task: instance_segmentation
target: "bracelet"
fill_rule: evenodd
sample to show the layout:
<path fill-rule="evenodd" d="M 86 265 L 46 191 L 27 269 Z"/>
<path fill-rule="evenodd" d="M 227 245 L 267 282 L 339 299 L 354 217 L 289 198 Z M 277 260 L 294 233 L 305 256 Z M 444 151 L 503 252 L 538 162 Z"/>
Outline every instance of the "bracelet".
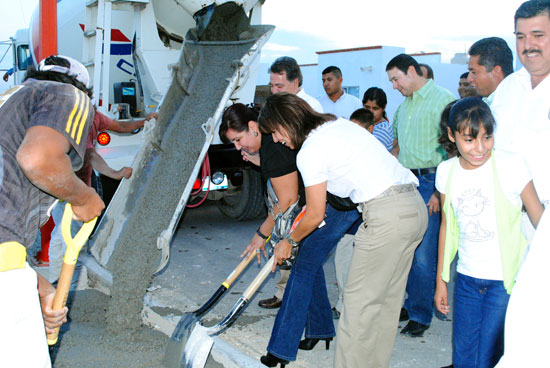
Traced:
<path fill-rule="evenodd" d="M 261 238 L 264 240 L 267 240 L 268 236 L 265 235 L 261 233 L 260 228 L 260 227 L 256 230 L 256 234 Z"/>
<path fill-rule="evenodd" d="M 292 247 L 297 247 L 299 244 L 299 242 L 297 242 L 291 238 L 291 234 L 290 233 L 286 235 L 285 238 L 289 243 Z"/>

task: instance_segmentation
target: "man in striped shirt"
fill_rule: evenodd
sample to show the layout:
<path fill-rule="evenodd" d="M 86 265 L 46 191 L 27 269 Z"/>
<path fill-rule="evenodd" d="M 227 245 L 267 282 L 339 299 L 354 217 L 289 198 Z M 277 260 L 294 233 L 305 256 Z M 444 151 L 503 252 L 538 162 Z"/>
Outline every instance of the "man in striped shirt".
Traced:
<path fill-rule="evenodd" d="M 0 137 L 0 286 L 5 296 L 0 304 L 0 318 L 5 338 L 0 340 L 3 349 L 0 355 L 0 366 L 51 367 L 45 332 L 50 333 L 66 319 L 67 308 L 55 312 L 52 307 L 55 290 L 51 284 L 29 267 L 26 261 L 26 248 L 32 245 L 40 226 L 46 221 L 56 197 L 72 204 L 75 218 L 86 222 L 100 214 L 105 205 L 96 192 L 76 177 L 74 171 L 82 165 L 88 135 L 93 118 L 93 109 L 88 96 L 89 75 L 83 65 L 71 58 L 60 56 L 50 56 L 40 63 L 37 70 L 30 71 L 25 82 L 9 90 L 0 97 L 0 117 L 3 133 Z"/>
<path fill-rule="evenodd" d="M 409 319 L 409 323 L 402 329 L 401 333 L 413 337 L 420 337 L 429 328 L 434 310 L 433 302 L 435 286 L 439 229 L 440 225 L 439 201 L 435 194 L 435 173 L 437 165 L 446 158 L 443 148 L 437 143 L 440 135 L 439 124 L 442 111 L 447 104 L 455 99 L 452 93 L 436 85 L 433 80 L 424 78 L 419 65 L 415 59 L 405 53 L 395 56 L 387 65 L 386 69 L 390 82 L 405 98 L 395 113 L 393 122 L 394 144 L 392 151 L 402 165 L 410 169 L 419 179 L 419 191 L 428 207 L 429 217 L 428 227 L 422 241 L 416 250 L 409 275 L 406 289 L 408 296 L 400 317 L 401 321 Z"/>

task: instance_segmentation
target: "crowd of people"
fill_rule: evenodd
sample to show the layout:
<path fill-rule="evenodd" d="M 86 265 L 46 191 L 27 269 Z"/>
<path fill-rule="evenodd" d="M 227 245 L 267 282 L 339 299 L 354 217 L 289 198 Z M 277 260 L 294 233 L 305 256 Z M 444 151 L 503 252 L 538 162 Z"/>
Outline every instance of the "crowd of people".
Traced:
<path fill-rule="evenodd" d="M 514 73 L 512 52 L 503 39 L 489 36 L 474 43 L 469 50 L 468 71 L 459 77 L 459 99 L 435 83 L 432 68 L 405 54 L 396 55 L 385 67 L 389 81 L 404 97 L 391 122 L 384 112 L 388 100 L 383 90 L 375 86 L 365 91 L 362 101 L 342 90 L 343 74 L 337 66 L 329 66 L 321 72 L 325 94 L 317 101 L 304 92 L 298 62 L 286 56 L 276 60 L 269 71 L 271 92 L 259 114 L 240 115 L 245 131 L 295 154 L 291 173 L 298 175 L 296 194 L 305 192 L 305 215 L 297 227 L 272 249 L 277 264 L 289 258 L 294 247 L 300 247 L 297 259 L 279 284 L 285 285 L 272 298 L 260 301 L 260 307 L 279 308 L 262 364 L 270 367 L 283 366 L 298 358 L 298 350 L 311 350 L 322 340 L 327 350 L 336 336 L 335 367 L 388 367 L 399 321 L 408 321 L 399 333 L 420 338 L 430 326 L 433 316 L 443 319 L 453 313 L 452 367 L 510 367 L 528 361 L 537 366 L 544 363 L 544 348 L 528 357 L 520 352 L 534 339 L 524 337 L 535 330 L 535 317 L 522 324 L 522 318 L 539 293 L 529 282 L 539 277 L 544 263 L 529 256 L 536 251 L 543 255 L 548 241 L 544 210 L 550 186 L 546 160 L 550 118 L 550 1 L 530 0 L 519 6 L 514 18 L 517 53 L 523 67 Z M 333 250 L 339 296 L 332 308 L 327 295 L 323 265 Z M 246 159 L 257 151 L 250 151 L 223 128 L 232 122 L 224 117 L 220 135 L 241 149 Z M 457 257 L 455 295 L 448 295 L 451 264 Z M 262 151 L 252 162 L 259 166 L 279 160 Z M 244 253 L 265 250 L 263 241 L 252 241 Z M 264 177 L 272 181 L 285 179 L 284 173 Z M 519 288 L 523 299 L 513 297 Z M 257 230 L 267 236 L 263 225 Z M 339 319 L 336 330 L 333 320 Z"/>
<path fill-rule="evenodd" d="M 523 67 L 513 73 L 513 55 L 505 41 L 497 37 L 482 38 L 469 48 L 468 72 L 459 78 L 459 100 L 435 82 L 432 69 L 406 54 L 395 55 L 386 66 L 387 79 L 405 98 L 390 121 L 385 112 L 387 97 L 382 89 L 374 86 L 365 91 L 362 100 L 343 91 L 343 72 L 335 65 L 321 71 L 325 94 L 316 100 L 304 91 L 299 65 L 292 57 L 279 57 L 269 69 L 271 93 L 259 111 L 237 102 L 225 110 L 220 126 L 220 138 L 242 152 L 242 159 L 260 167 L 263 178 L 272 186 L 278 202 L 275 214 L 298 202 L 306 211 L 300 222 L 273 247 L 274 269 L 300 250 L 289 272 L 281 272 L 277 295 L 259 302 L 262 308 L 279 308 L 262 364 L 282 367 L 297 359 L 299 350 L 312 350 L 322 340 L 327 350 L 336 336 L 335 368 L 389 367 L 399 321 L 408 321 L 399 333 L 411 337 L 420 337 L 429 329 L 433 316 L 443 318 L 453 312 L 452 367 L 508 367 L 545 365 L 545 323 L 532 307 L 545 304 L 550 298 L 545 292 L 550 220 L 543 210 L 550 199 L 550 177 L 547 163 L 550 127 L 550 0 L 529 0 L 517 9 L 514 19 L 517 54 Z M 25 82 L 0 96 L 0 119 L 5 127 L 0 143 L 0 283 L 7 297 L 0 304 L 5 330 L 0 342 L 3 366 L 50 367 L 46 335 L 66 321 L 67 309 L 51 310 L 55 287 L 31 269 L 26 261 L 26 249 L 33 243 L 40 225 L 48 219 L 55 197 L 72 204 L 75 220 L 87 221 L 101 214 L 105 204 L 88 183 L 92 167 L 114 177 L 129 177 L 131 170 L 112 171 L 94 154 L 93 143 L 99 129 L 132 130 L 144 124 L 122 126 L 94 112 L 90 99 L 89 77 L 85 67 L 74 59 L 60 55 L 48 57 L 29 73 Z M 268 215 L 252 236 L 242 255 L 266 253 L 265 243 L 276 225 L 272 215 Z M 334 250 L 339 297 L 334 306 L 329 302 L 323 265 Z M 457 258 L 455 296 L 448 295 L 451 263 Z M 80 179 L 74 172 L 84 166 Z"/>

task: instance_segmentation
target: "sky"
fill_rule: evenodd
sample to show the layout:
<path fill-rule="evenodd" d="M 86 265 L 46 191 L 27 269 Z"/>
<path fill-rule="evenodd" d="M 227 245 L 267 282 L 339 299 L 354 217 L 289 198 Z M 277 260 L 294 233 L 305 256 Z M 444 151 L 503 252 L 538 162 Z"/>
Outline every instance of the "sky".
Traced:
<path fill-rule="evenodd" d="M 514 12 L 524 0 L 463 0 L 459 1 L 439 0 L 378 0 L 374 1 L 362 0 L 266 0 L 262 10 L 263 23 L 276 25 L 276 30 L 263 50 L 262 62 L 270 62 L 279 56 L 286 55 L 296 58 L 300 64 L 316 63 L 318 58 L 314 52 L 346 48 L 381 45 L 405 47 L 407 53 L 426 52 L 441 52 L 443 61 L 448 61 L 457 53 L 466 53 L 471 44 L 482 37 L 497 36 L 504 38 L 514 51 L 513 20 Z M 34 8 L 38 4 L 38 0 L 0 0 L 0 8 L 4 15 L 0 27 L 0 40 L 7 40 L 18 28 L 27 28 Z"/>

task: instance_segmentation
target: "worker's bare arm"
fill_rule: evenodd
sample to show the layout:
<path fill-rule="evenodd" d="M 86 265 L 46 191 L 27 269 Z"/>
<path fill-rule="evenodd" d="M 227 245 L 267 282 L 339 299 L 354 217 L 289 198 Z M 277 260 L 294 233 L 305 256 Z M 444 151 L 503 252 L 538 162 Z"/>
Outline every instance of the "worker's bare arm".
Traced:
<path fill-rule="evenodd" d="M 71 162 L 68 154 L 72 148 L 69 142 L 62 134 L 51 128 L 44 126 L 37 126 L 29 128 L 17 152 L 16 159 L 21 168 L 29 180 L 39 188 L 53 196 L 71 203 L 76 219 L 83 221 L 88 221 L 101 214 L 104 207 L 104 203 L 94 190 L 89 187 L 74 174 Z"/>

